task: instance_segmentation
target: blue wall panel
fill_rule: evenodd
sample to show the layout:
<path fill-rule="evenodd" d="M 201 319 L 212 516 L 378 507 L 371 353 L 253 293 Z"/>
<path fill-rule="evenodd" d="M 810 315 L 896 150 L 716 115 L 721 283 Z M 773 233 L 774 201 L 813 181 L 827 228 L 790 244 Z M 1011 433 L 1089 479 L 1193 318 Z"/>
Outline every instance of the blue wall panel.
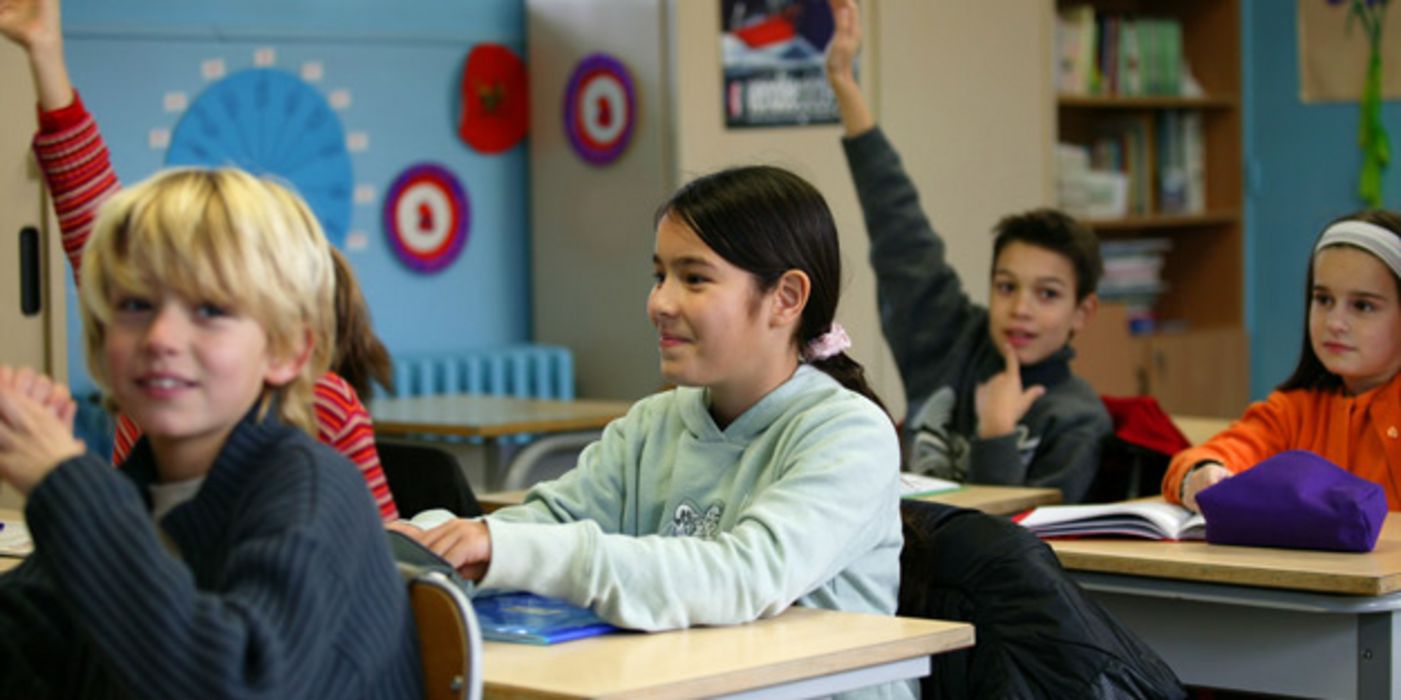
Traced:
<path fill-rule="evenodd" d="M 1296 362 L 1304 331 L 1304 277 L 1311 244 L 1327 221 L 1363 206 L 1355 193 L 1361 157 L 1356 145 L 1357 103 L 1303 104 L 1298 74 L 1297 9 L 1295 3 L 1276 0 L 1243 0 L 1247 98 L 1246 146 L 1248 191 L 1247 274 L 1247 315 L 1251 328 L 1251 395 L 1259 399 L 1287 376 Z M 1384 201 L 1387 208 L 1401 208 L 1401 162 L 1394 161 L 1386 177 Z M 1401 106 L 1393 101 L 1383 105 L 1383 118 L 1390 131 L 1393 147 L 1401 143 Z"/>
<path fill-rule="evenodd" d="M 323 77 L 310 83 L 325 94 L 345 89 L 351 102 L 337 113 L 346 132 L 366 135 L 369 148 L 351 154 L 354 182 L 374 192 L 373 202 L 355 204 L 349 231 L 363 233 L 368 245 L 343 247 L 368 297 L 377 331 L 394 353 L 437 352 L 528 341 L 530 329 L 527 163 L 524 143 L 501 155 L 482 155 L 456 137 L 461 65 L 476 41 L 501 42 L 524 56 L 523 4 L 520 0 L 481 2 L 411 2 L 388 5 L 364 2 L 172 2 L 153 0 L 105 3 L 90 1 L 65 4 L 70 67 L 76 83 L 107 137 L 118 176 L 127 184 L 146 177 L 164 164 L 165 149 L 149 144 L 152 130 L 174 130 L 182 113 L 165 109 L 167 95 L 180 91 L 191 104 L 212 81 L 201 70 L 212 59 L 222 60 L 227 74 L 253 67 L 255 50 L 274 48 L 277 67 L 297 74 L 306 62 L 319 62 Z M 404 167 L 420 161 L 436 162 L 454 172 L 466 189 L 472 211 L 468 245 L 455 262 L 437 274 L 420 276 L 395 258 L 380 224 L 382 200 L 391 183 Z M 76 310 L 70 309 L 70 362 L 76 391 L 91 387 L 85 369 Z"/>

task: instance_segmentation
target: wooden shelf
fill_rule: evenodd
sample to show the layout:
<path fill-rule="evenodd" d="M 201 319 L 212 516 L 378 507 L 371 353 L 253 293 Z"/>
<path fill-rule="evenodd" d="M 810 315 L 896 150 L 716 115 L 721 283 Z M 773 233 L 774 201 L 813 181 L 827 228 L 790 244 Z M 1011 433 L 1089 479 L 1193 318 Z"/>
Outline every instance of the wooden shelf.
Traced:
<path fill-rule="evenodd" d="M 1125 96 L 1073 95 L 1057 95 L 1058 107 L 1072 109 L 1137 110 L 1195 109 L 1202 110 L 1227 110 L 1234 109 L 1239 105 L 1234 97 Z"/>
<path fill-rule="evenodd" d="M 1189 228 L 1208 227 L 1240 223 L 1241 218 L 1239 212 L 1234 210 L 1221 210 L 1191 215 L 1156 215 L 1137 216 L 1114 219 L 1103 219 L 1085 220 L 1083 224 L 1098 232 L 1129 231 L 1151 229 Z"/>

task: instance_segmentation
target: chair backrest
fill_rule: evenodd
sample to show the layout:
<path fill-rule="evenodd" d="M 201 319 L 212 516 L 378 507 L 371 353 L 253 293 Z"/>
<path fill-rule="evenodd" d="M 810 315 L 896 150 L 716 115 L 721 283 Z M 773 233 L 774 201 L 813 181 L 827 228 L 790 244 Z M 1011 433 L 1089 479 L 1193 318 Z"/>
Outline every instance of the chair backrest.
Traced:
<path fill-rule="evenodd" d="M 897 615 L 970 622 L 979 635 L 975 647 L 931 657 L 931 674 L 921 681 L 922 697 L 931 699 L 975 697 L 1096 698 L 1178 699 L 1186 695 L 1171 669 L 1148 647 L 1087 594 L 1064 571 L 1052 550 L 1021 526 L 1006 518 L 937 503 L 906 499 L 901 502 L 904 543 L 901 554 L 901 577 Z"/>
<path fill-rule="evenodd" d="M 445 508 L 460 517 L 479 517 L 483 512 L 457 459 L 445 449 L 420 443 L 379 440 L 376 445 L 387 483 L 401 514 L 407 517 L 431 508 Z"/>
<path fill-rule="evenodd" d="M 401 565 L 401 572 L 408 580 L 410 602 L 417 627 L 424 678 L 425 698 L 429 700 L 482 700 L 482 641 L 480 628 L 470 601 L 462 590 L 443 573 Z"/>

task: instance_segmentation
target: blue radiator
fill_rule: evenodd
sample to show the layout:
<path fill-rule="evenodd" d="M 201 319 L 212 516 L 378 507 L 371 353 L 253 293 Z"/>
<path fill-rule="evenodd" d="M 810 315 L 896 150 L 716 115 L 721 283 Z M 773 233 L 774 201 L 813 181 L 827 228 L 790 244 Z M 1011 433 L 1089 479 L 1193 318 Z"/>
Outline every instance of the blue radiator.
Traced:
<path fill-rule="evenodd" d="M 457 393 L 473 393 L 568 400 L 575 397 L 573 360 L 571 351 L 567 347 L 549 345 L 524 344 L 503 347 L 438 353 L 408 354 L 394 357 L 395 381 L 398 396 L 403 397 Z"/>

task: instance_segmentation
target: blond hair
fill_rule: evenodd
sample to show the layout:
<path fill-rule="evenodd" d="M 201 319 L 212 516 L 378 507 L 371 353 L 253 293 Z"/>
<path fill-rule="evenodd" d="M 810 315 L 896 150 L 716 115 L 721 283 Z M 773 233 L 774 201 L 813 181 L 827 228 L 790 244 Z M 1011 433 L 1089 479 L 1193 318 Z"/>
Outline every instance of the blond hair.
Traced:
<path fill-rule="evenodd" d="M 193 168 L 166 170 L 112 197 L 100 210 L 81 265 L 80 296 L 88 366 L 95 381 L 110 397 L 110 384 L 102 358 L 106 329 L 113 316 L 116 293 L 149 294 L 162 287 L 187 298 L 232 308 L 258 322 L 267 337 L 270 356 L 281 359 L 293 357 L 308 339 L 311 344 L 308 360 L 297 377 L 281 387 L 264 386 L 259 403 L 259 420 L 275 404 L 282 420 L 316 434 L 312 394 L 315 381 L 327 370 L 335 345 L 335 321 L 332 314 L 334 276 L 329 247 L 318 221 L 304 201 L 282 184 L 238 170 Z"/>

